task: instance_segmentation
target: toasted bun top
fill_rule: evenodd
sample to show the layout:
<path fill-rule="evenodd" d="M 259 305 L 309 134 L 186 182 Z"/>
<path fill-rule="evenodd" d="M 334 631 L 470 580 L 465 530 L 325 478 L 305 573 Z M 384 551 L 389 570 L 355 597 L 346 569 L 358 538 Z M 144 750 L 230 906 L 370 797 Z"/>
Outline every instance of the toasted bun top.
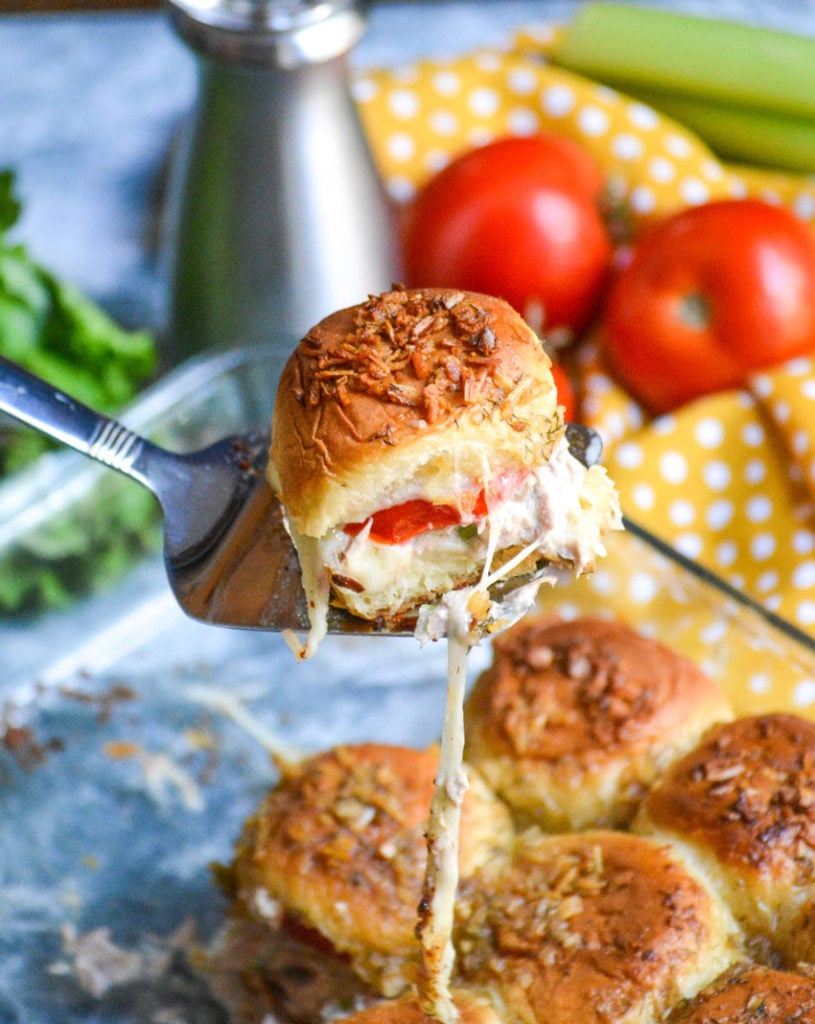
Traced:
<path fill-rule="evenodd" d="M 552 763 L 576 758 L 587 767 L 601 765 L 620 755 L 629 756 L 680 735 L 686 723 L 695 740 L 697 713 L 731 718 L 722 689 L 690 659 L 618 621 L 585 616 L 572 621 L 531 616 L 493 640 L 494 662 L 479 677 L 468 700 L 467 717 L 470 744 L 511 758 Z"/>
<path fill-rule="evenodd" d="M 439 749 L 435 745 L 423 750 L 377 743 L 335 746 L 288 768 L 245 828 L 237 849 L 233 868 L 236 890 L 249 910 L 259 888 L 330 940 L 339 950 L 356 954 L 370 949 L 389 954 L 412 954 L 417 949 L 414 932 L 426 859 L 425 828 L 439 763 Z M 508 811 L 475 775 L 463 801 L 459 860 L 462 876 L 470 873 L 508 846 L 512 833 Z"/>
<path fill-rule="evenodd" d="M 759 1021 L 763 1024 L 815 1024 L 815 982 L 812 978 L 789 972 L 776 970 L 756 964 L 733 967 L 704 990 L 694 1000 L 669 1017 L 670 1024 L 755 1024 Z"/>
<path fill-rule="evenodd" d="M 594 1024 L 601 1019 L 629 1024 L 661 1019 L 667 1006 L 688 992 L 695 992 L 732 963 L 736 956 L 731 919 L 709 892 L 666 848 L 626 833 L 598 831 L 547 836 L 532 830 L 522 835 L 512 864 L 503 870 L 492 889 L 471 890 L 465 882 L 458 912 L 460 969 L 466 981 L 500 993 L 504 1005 L 524 1008 L 514 1018 L 558 1024 Z"/>
<path fill-rule="evenodd" d="M 335 526 L 362 520 L 375 511 L 414 498 L 449 499 L 453 476 L 482 478 L 486 468 L 517 468 L 542 464 L 562 428 L 550 363 L 535 334 L 507 302 L 483 295 L 446 289 L 393 290 L 328 316 L 308 333 L 291 356 L 282 374 L 273 418 L 269 479 L 299 533 L 319 537 Z"/>
<path fill-rule="evenodd" d="M 815 791 L 815 723 L 789 714 L 770 714 L 743 718 L 713 728 L 699 745 L 673 765 L 661 783 L 650 792 L 643 805 L 643 813 L 657 828 L 682 835 L 712 853 L 721 865 L 736 869 L 746 878 L 762 878 L 788 884 L 815 884 L 815 804 L 811 796 Z"/>
<path fill-rule="evenodd" d="M 338 1020 L 337 1024 L 438 1024 L 435 1018 L 427 1016 L 422 1010 L 416 997 L 411 995 L 397 999 L 375 1004 Z M 461 1024 L 498 1024 L 500 1019 L 488 1004 L 468 993 L 454 992 L 454 1002 L 459 1012 Z"/>

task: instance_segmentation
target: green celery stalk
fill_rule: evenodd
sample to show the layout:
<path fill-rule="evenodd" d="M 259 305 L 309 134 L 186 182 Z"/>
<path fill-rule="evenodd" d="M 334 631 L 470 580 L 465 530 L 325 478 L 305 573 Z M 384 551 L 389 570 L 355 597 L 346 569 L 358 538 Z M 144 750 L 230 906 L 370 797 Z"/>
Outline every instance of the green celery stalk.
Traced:
<path fill-rule="evenodd" d="M 809 119 L 775 114 L 760 110 L 730 107 L 686 96 L 638 90 L 629 94 L 667 115 L 693 131 L 702 139 L 722 158 L 799 173 L 815 173 L 815 123 Z"/>
<path fill-rule="evenodd" d="M 791 116 L 815 118 L 815 38 L 803 37 L 771 29 L 625 4 L 596 2 L 581 9 L 555 48 L 554 61 L 566 68 L 627 92 L 642 89 L 698 98 L 723 105 L 752 108 Z"/>

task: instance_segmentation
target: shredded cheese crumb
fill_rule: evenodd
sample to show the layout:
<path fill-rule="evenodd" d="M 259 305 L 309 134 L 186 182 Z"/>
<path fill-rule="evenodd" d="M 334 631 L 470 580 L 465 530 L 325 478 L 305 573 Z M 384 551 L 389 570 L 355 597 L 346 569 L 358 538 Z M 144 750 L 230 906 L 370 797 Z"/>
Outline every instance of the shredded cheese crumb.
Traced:
<path fill-rule="evenodd" d="M 198 702 L 230 719 L 258 742 L 261 748 L 266 751 L 276 764 L 293 764 L 302 760 L 303 752 L 286 744 L 274 733 L 263 725 L 261 721 L 247 710 L 243 702 L 232 692 L 218 687 L 203 685 L 189 686 L 185 692 L 187 697 Z"/>

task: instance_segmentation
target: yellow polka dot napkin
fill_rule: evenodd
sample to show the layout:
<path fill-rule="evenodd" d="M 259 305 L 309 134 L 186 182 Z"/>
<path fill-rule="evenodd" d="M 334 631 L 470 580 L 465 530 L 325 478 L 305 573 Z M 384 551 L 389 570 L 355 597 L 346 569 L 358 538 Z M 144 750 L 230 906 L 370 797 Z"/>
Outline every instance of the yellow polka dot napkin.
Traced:
<path fill-rule="evenodd" d="M 807 358 L 754 377 L 744 389 L 703 398 L 670 415 L 653 420 L 605 372 L 598 335 L 579 342 L 567 356 L 578 391 L 580 417 L 603 435 L 609 469 L 619 487 L 626 514 L 793 624 L 815 636 L 815 364 Z M 407 66 L 359 72 L 353 84 L 360 114 L 387 188 L 396 200 L 408 200 L 420 185 L 458 153 L 502 135 L 555 131 L 583 144 L 605 170 L 611 192 L 633 236 L 649 222 L 683 206 L 729 196 L 757 196 L 786 205 L 815 226 L 815 178 L 724 164 L 689 130 L 638 101 L 546 62 L 556 29 L 546 26 L 522 31 L 507 49 L 484 49 L 447 61 L 420 61 Z"/>
<path fill-rule="evenodd" d="M 636 402 L 606 373 L 597 337 L 586 338 L 572 353 L 573 377 L 578 383 L 581 419 L 596 428 L 605 439 L 605 462 L 620 491 L 623 508 L 628 517 L 759 604 L 815 637 L 815 359 L 798 359 L 771 372 L 755 375 L 746 388 L 703 397 L 673 413 L 649 420 Z M 583 588 L 580 608 L 616 609 L 633 624 L 665 637 L 667 620 L 672 643 L 709 669 L 723 682 L 738 714 L 784 709 L 815 716 L 815 681 L 797 667 L 794 645 L 779 654 L 772 639 L 762 638 L 760 624 L 754 621 L 739 644 L 740 629 L 722 630 L 722 609 L 683 594 L 667 575 L 658 581 L 640 565 L 629 565 L 630 552 L 610 546 L 609 557 Z M 726 614 L 741 625 L 748 617 L 740 605 Z"/>
<path fill-rule="evenodd" d="M 705 396 L 675 412 L 650 421 L 605 372 L 599 347 L 589 342 L 579 351 L 583 417 L 606 438 L 606 463 L 619 488 L 625 513 L 771 610 L 815 636 L 815 361 L 800 358 L 771 372 L 754 376 L 746 389 Z"/>
<path fill-rule="evenodd" d="M 683 206 L 729 196 L 754 195 L 789 204 L 802 217 L 815 223 L 815 179 L 722 164 L 694 133 L 642 103 L 547 62 L 547 48 L 551 46 L 557 29 L 544 26 L 520 33 L 508 50 L 486 49 L 449 61 L 423 61 L 391 69 L 372 69 L 357 76 L 353 88 L 375 158 L 391 195 L 397 200 L 407 200 L 422 183 L 458 153 L 502 135 L 553 131 L 572 138 L 586 148 L 605 170 L 612 194 L 630 215 L 632 229 Z"/>

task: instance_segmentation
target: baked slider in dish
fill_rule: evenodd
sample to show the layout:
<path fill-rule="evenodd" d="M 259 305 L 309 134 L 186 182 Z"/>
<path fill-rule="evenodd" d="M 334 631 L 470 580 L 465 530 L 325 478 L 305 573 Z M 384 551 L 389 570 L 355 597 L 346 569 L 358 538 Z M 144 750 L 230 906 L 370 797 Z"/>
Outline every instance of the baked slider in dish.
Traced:
<path fill-rule="evenodd" d="M 759 964 L 744 964 L 732 968 L 668 1018 L 668 1024 L 815 1024 L 815 982 L 813 978 L 790 972 L 775 970 Z"/>
<path fill-rule="evenodd" d="M 700 743 L 672 766 L 644 800 L 632 827 L 676 846 L 697 862 L 714 882 L 753 942 L 755 958 L 771 960 L 780 955 L 787 966 L 794 966 L 805 948 L 815 949 L 811 908 L 815 892 L 815 723 L 789 714 L 769 714 L 742 718 L 712 728 Z"/>
<path fill-rule="evenodd" d="M 742 957 L 739 931 L 721 900 L 667 848 L 627 833 L 600 830 L 547 836 L 532 828 L 520 838 L 512 861 L 489 886 L 464 884 L 457 910 L 458 985 L 488 993 L 502 1021 L 518 1024 L 661 1024 L 669 1010 L 707 984 Z"/>
<path fill-rule="evenodd" d="M 731 708 L 722 688 L 692 661 L 621 622 L 585 616 L 572 621 L 538 615 L 527 617 L 493 639 L 493 662 L 478 676 L 465 705 L 466 756 L 495 792 L 509 804 L 521 824 L 536 823 L 548 831 L 567 831 L 595 827 L 626 827 L 649 786 L 671 762 L 692 747 L 711 724 L 732 719 Z"/>
<path fill-rule="evenodd" d="M 398 999 L 379 1003 L 366 1007 L 348 1016 L 335 1019 L 335 1024 L 435 1024 L 435 1020 L 424 1012 L 415 996 L 406 996 Z M 489 1003 L 466 992 L 456 991 L 454 995 L 454 1001 L 458 1011 L 460 1024 L 503 1024 Z"/>
<path fill-rule="evenodd" d="M 283 370 L 273 416 L 268 478 L 279 499 L 299 557 L 312 628 L 303 656 L 312 653 L 324 632 L 329 599 L 365 620 L 409 621 L 450 592 L 485 580 L 522 577 L 547 562 L 567 565 L 586 572 L 603 553 L 602 535 L 622 524 L 615 491 L 602 467 L 585 468 L 569 451 L 549 359 L 536 335 L 505 301 L 483 295 L 443 289 L 402 290 L 394 289 L 326 317 L 302 339 Z M 519 617 L 517 603 L 500 611 L 481 600 L 468 609 L 473 620 L 483 626 L 493 615 Z M 444 612 L 420 628 L 429 636 L 445 635 Z"/>
<path fill-rule="evenodd" d="M 424 749 L 369 743 L 331 748 L 285 769 L 278 784 L 269 792 L 241 835 L 227 881 L 241 914 L 274 928 L 284 926 L 301 936 L 318 936 L 323 949 L 348 958 L 354 971 L 378 993 L 394 997 L 416 980 L 420 950 L 415 931 L 427 855 L 425 831 L 439 760 L 438 746 Z M 477 870 L 497 870 L 512 843 L 513 831 L 508 811 L 474 772 L 468 772 L 470 786 L 463 798 L 458 858 L 461 877 L 468 877 Z"/>

